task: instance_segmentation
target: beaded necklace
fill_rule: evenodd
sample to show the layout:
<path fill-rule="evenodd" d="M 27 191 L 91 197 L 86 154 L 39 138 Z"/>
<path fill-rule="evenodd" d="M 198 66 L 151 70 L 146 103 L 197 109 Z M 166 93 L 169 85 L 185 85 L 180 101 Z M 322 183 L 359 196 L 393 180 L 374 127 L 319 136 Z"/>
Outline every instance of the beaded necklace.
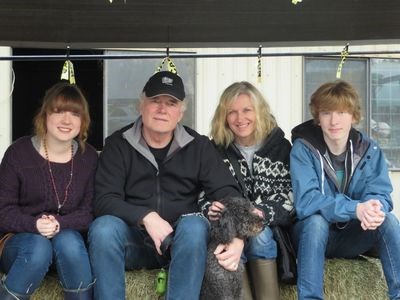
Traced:
<path fill-rule="evenodd" d="M 74 165 L 73 160 L 73 146 L 71 143 L 71 159 L 70 176 L 69 181 L 65 188 L 64 194 L 64 198 L 62 202 L 60 202 L 60 198 L 56 188 L 55 180 L 53 174 L 49 157 L 46 143 L 46 139 L 43 140 L 43 145 L 46 159 L 48 166 L 51 181 L 56 198 L 57 202 L 57 214 L 59 214 L 61 209 L 64 205 L 66 202 L 68 197 L 68 193 L 70 186 L 72 182 L 73 174 L 73 169 Z"/>

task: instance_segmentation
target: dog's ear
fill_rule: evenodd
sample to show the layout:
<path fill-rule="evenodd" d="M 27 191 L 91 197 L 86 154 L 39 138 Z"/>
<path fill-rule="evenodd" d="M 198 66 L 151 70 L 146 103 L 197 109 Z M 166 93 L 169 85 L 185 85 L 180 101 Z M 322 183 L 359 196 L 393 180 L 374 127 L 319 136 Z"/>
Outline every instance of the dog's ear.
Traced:
<path fill-rule="evenodd" d="M 211 229 L 211 235 L 212 239 L 222 244 L 227 244 L 233 240 L 233 238 L 237 236 L 237 223 L 236 225 L 237 220 L 234 216 L 230 214 L 228 210 L 224 210 L 226 211 L 223 211 L 219 220 L 214 223 Z"/>
<path fill-rule="evenodd" d="M 229 205 L 229 211 L 233 214 L 232 218 L 235 219 L 236 229 L 236 236 L 244 239 L 251 236 L 255 235 L 262 230 L 263 224 L 263 219 L 257 215 L 254 211 L 254 206 L 249 200 L 241 198 L 233 198 Z"/>
<path fill-rule="evenodd" d="M 251 212 L 248 212 L 248 213 L 242 221 L 242 225 L 239 230 L 241 231 L 238 234 L 244 238 L 250 237 L 256 235 L 263 230 L 263 218 L 262 218 L 256 214 Z"/>

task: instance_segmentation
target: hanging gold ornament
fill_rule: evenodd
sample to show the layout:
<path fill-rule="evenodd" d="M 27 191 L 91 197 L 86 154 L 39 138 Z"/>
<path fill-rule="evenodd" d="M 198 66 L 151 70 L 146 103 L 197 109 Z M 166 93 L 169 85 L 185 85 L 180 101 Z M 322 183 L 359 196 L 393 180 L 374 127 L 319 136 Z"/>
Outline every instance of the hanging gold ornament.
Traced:
<path fill-rule="evenodd" d="M 157 66 L 156 73 L 161 71 L 162 70 L 165 63 L 166 61 L 167 63 L 167 70 L 172 73 L 177 74 L 177 68 L 172 59 L 168 56 L 163 59 L 158 67 Z"/>
<path fill-rule="evenodd" d="M 70 82 L 70 84 L 76 84 L 74 69 L 72 62 L 70 60 L 66 60 L 64 63 L 62 70 L 61 76 L 61 80 L 66 80 Z"/>
<path fill-rule="evenodd" d="M 341 78 L 341 74 L 343 66 L 347 57 L 349 54 L 348 47 L 349 49 L 349 44 L 348 42 L 341 52 L 341 60 L 338 66 L 336 74 L 336 78 L 339 79 Z"/>

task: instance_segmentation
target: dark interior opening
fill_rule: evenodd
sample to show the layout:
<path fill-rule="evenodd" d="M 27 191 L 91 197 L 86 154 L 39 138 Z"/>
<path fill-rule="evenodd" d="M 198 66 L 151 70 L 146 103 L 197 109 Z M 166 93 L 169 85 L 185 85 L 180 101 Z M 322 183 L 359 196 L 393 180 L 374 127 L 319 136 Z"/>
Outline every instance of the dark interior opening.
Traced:
<path fill-rule="evenodd" d="M 64 60 L 49 60 L 45 61 L 37 60 L 33 61 L 13 61 L 13 69 L 15 73 L 15 84 L 12 98 L 12 137 L 13 141 L 22 136 L 33 134 L 33 128 L 32 124 L 34 116 L 40 107 L 45 91 L 60 80 Z M 71 60 L 74 66 L 76 84 L 80 87 L 87 98 L 92 122 L 89 131 L 88 143 L 92 145 L 98 150 L 102 150 L 103 140 L 103 61 L 93 60 Z M 14 48 L 13 55 L 66 55 L 66 50 Z M 102 54 L 103 52 L 99 50 L 70 50 L 71 55 L 90 55 Z"/>

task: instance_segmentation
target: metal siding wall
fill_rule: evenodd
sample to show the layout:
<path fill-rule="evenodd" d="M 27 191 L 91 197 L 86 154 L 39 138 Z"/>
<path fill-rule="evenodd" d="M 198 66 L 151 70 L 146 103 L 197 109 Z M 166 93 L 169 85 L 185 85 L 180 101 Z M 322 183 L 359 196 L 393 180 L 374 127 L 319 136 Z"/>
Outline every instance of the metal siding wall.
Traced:
<path fill-rule="evenodd" d="M 0 161 L 4 153 L 11 142 L 12 122 L 11 123 L 12 113 L 11 101 L 12 85 L 12 61 L 0 61 Z M 0 56 L 7 56 L 12 55 L 12 50 L 8 47 L 0 47 Z"/>
<path fill-rule="evenodd" d="M 278 120 L 279 125 L 285 132 L 289 140 L 290 138 L 290 131 L 293 126 L 301 122 L 302 110 L 302 57 L 297 56 L 293 57 L 262 57 L 262 78 L 260 84 L 257 79 L 257 57 L 243 58 L 224 58 L 214 59 L 206 58 L 197 60 L 197 90 L 196 94 L 197 106 L 197 119 L 196 128 L 201 134 L 209 134 L 209 126 L 220 96 L 224 89 L 234 82 L 243 80 L 251 82 L 263 93 L 271 107 L 272 112 Z M 255 50 L 241 49 L 232 49 L 231 53 L 254 53 Z M 198 50 L 198 53 L 217 53 L 222 50 L 208 49 Z"/>
<path fill-rule="evenodd" d="M 236 81 L 246 80 L 256 84 L 256 68 L 257 58 L 205 58 L 197 60 L 197 88 L 196 94 L 197 108 L 196 129 L 201 133 L 206 135 L 209 133 L 211 120 L 221 94 L 226 87 Z M 202 49 L 196 52 L 199 53 L 224 53 L 220 50 L 216 49 Z M 250 68 L 252 61 L 254 62 L 254 71 Z M 235 50 L 239 53 L 245 53 L 241 50 Z M 235 53 L 234 48 L 231 53 Z"/>

